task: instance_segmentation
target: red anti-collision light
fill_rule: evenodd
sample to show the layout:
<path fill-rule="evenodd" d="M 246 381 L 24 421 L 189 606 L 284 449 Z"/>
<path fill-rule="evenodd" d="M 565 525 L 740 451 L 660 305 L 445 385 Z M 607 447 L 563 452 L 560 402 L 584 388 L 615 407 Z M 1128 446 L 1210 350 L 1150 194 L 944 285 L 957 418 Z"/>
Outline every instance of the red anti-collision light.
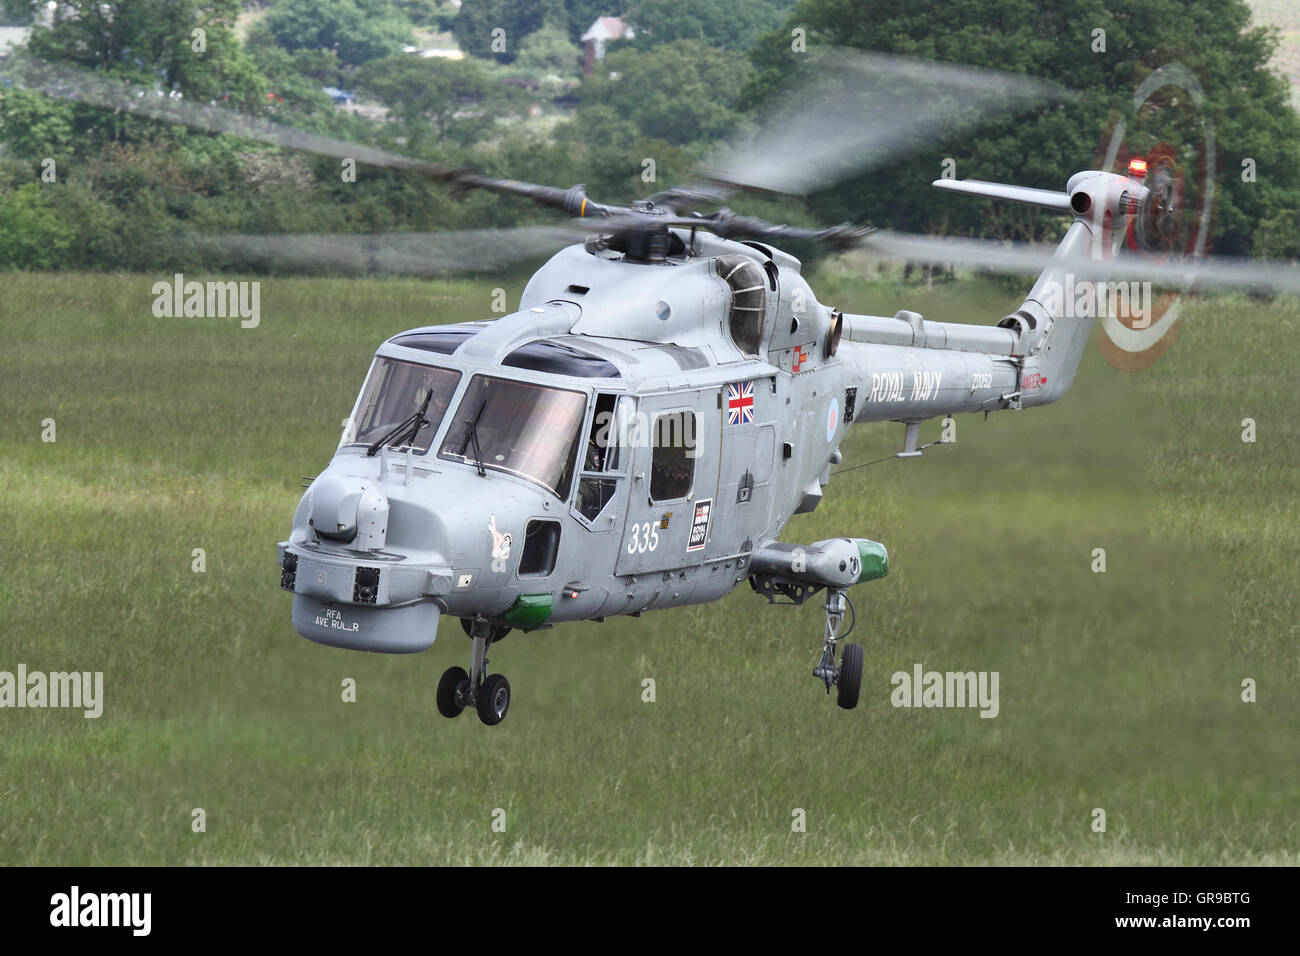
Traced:
<path fill-rule="evenodd" d="M 1148 165 L 1145 159 L 1134 157 L 1129 161 L 1128 172 L 1131 177 L 1139 179 L 1145 177 L 1148 170 Z"/>

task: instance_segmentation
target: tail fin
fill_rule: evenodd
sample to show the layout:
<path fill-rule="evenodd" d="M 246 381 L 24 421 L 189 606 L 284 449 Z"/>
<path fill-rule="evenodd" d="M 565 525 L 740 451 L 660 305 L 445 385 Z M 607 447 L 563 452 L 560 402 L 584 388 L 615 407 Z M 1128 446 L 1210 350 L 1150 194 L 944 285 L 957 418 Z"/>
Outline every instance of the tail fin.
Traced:
<path fill-rule="evenodd" d="M 1092 252 L 1097 234 L 1085 216 L 1077 215 L 1058 247 L 1057 255 L 1064 263 L 1049 265 L 1040 275 L 1027 297 L 1016 312 L 1001 321 L 1002 326 L 1025 321 L 1029 327 L 1021 340 L 1032 343 L 1025 351 L 1021 377 L 1020 400 L 1022 406 L 1044 405 L 1061 398 L 1070 386 L 1089 341 L 1097 310 L 1095 287 L 1090 280 L 1080 280 L 1080 288 L 1093 288 L 1093 295 L 1075 296 L 1075 276 L 1066 262 L 1086 257 Z"/>
<path fill-rule="evenodd" d="M 1044 405 L 1063 397 L 1072 382 L 1103 300 L 1109 298 L 1101 293 L 1105 271 L 1091 263 L 1104 258 L 1106 234 L 1147 199 L 1147 189 L 1128 177 L 1100 171 L 1084 171 L 1070 177 L 1065 193 L 977 181 L 937 180 L 933 185 L 942 189 L 1035 205 L 1059 212 L 1072 212 L 1074 219 L 1058 247 L 1052 263 L 1043 272 L 1020 307 L 997 324 L 1017 333 L 1022 366 L 1019 401 L 1022 406 Z M 1078 273 L 1081 263 L 1089 263 L 1085 276 Z"/>

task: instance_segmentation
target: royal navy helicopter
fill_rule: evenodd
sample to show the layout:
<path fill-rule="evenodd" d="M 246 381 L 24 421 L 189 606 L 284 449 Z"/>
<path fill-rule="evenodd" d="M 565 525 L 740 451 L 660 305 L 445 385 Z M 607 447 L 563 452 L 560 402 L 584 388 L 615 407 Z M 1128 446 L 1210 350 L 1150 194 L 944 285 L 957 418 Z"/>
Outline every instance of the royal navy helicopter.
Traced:
<path fill-rule="evenodd" d="M 848 224 L 818 230 L 777 225 L 716 207 L 739 187 L 792 190 L 815 159 L 845 152 L 843 136 L 785 132 L 786 149 L 764 148 L 762 166 L 733 163 L 701 171 L 698 181 L 624 206 L 595 201 L 581 185 L 566 189 L 483 176 L 240 118 L 210 108 L 138 100 L 101 81 L 61 74 L 33 85 L 83 101 L 426 175 L 458 189 L 481 189 L 524 197 L 566 215 L 565 245 L 529 279 L 516 311 L 501 318 L 425 324 L 395 333 L 378 347 L 331 461 L 306 487 L 277 553 L 280 586 L 292 595 L 293 630 L 318 644 L 369 652 L 414 653 L 431 647 L 444 618 L 456 618 L 471 640 L 469 667 L 449 667 L 436 687 L 437 710 L 450 719 L 471 707 L 488 726 L 502 722 L 511 704 L 511 683 L 489 667 L 489 651 L 509 634 L 715 601 L 745 584 L 769 603 L 801 604 L 823 592 L 824 626 L 813 675 L 845 710 L 859 702 L 864 650 L 840 636 L 852 586 L 887 576 L 887 547 L 849 528 L 839 537 L 809 542 L 781 540 L 790 518 L 817 509 L 852 424 L 886 421 L 902 425 L 901 458 L 920 455 L 920 425 L 956 414 L 1030 409 L 1063 398 L 1071 384 L 1102 300 L 1064 302 L 1061 293 L 1079 281 L 1113 276 L 1297 290 L 1296 270 L 1262 263 L 1173 263 L 1126 253 L 1132 236 L 1143 254 L 1168 244 L 1180 194 L 1165 172 L 1148 182 L 1139 157 L 1126 172 L 1080 170 L 1058 191 L 946 178 L 932 184 L 948 191 L 1038 206 L 1069 219 L 1056 249 L 899 235 Z M 881 257 L 1041 274 L 1019 307 L 988 326 L 935 321 L 907 309 L 891 316 L 849 314 L 819 299 L 781 243 L 794 240 L 868 249 Z M 294 242 L 272 237 L 273 247 L 293 251 Z"/>
<path fill-rule="evenodd" d="M 595 217 L 601 229 L 555 255 L 529 280 L 515 313 L 495 320 L 424 326 L 398 333 L 380 345 L 332 461 L 310 484 L 278 549 L 282 588 L 293 593 L 293 628 L 312 641 L 357 650 L 412 653 L 431 646 L 441 617 L 459 618 L 472 639 L 470 668 L 448 668 L 438 685 L 437 709 L 449 718 L 472 706 L 487 725 L 501 721 L 510 705 L 510 684 L 488 668 L 488 650 L 509 632 L 715 601 L 746 582 L 766 600 L 800 604 L 824 589 L 825 626 L 815 675 L 846 709 L 857 705 L 864 650 L 839 638 L 849 587 L 887 575 L 886 546 L 855 534 L 808 543 L 778 539 L 789 519 L 818 507 L 847 431 L 854 422 L 902 422 L 904 456 L 918 455 L 921 422 L 963 413 L 1035 407 L 1064 396 L 1089 338 L 1092 315 L 1053 315 L 1040 289 L 1066 285 L 1067 264 L 1049 266 L 1020 307 L 990 327 L 930 321 L 909 310 L 893 316 L 850 315 L 818 300 L 795 259 L 773 244 L 782 236 L 850 243 L 870 236 L 863 229 L 795 230 L 732 217 L 683 214 L 678 194 L 619 209 L 594 203 L 578 186 L 557 196 L 529 186 L 574 217 Z M 1062 193 L 1027 196 L 1074 217 L 1060 248 L 1064 259 L 1089 256 L 1101 220 L 1149 216 L 1154 193 L 1134 178 L 1098 171 L 1077 173 Z M 963 183 L 965 191 L 1010 198 L 1009 188 Z"/>

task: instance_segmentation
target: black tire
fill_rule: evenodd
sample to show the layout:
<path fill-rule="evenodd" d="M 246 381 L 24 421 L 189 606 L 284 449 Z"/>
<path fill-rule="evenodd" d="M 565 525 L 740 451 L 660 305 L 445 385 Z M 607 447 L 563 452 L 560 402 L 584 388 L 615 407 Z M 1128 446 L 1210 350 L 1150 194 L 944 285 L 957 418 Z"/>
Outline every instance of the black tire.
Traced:
<path fill-rule="evenodd" d="M 839 670 L 837 698 L 838 707 L 848 710 L 854 709 L 858 704 L 863 668 L 863 651 L 860 645 L 853 643 L 844 644 Z"/>
<path fill-rule="evenodd" d="M 447 718 L 455 718 L 463 711 L 464 705 L 458 699 L 458 691 L 465 695 L 469 688 L 469 676 L 463 668 L 455 666 L 445 671 L 439 682 L 436 696 L 437 708 L 440 714 Z"/>
<path fill-rule="evenodd" d="M 492 726 L 498 724 L 505 718 L 510 702 L 510 686 L 508 681 L 503 675 L 494 674 L 487 677 L 479 689 L 477 696 L 477 709 L 480 719 L 485 725 Z"/>

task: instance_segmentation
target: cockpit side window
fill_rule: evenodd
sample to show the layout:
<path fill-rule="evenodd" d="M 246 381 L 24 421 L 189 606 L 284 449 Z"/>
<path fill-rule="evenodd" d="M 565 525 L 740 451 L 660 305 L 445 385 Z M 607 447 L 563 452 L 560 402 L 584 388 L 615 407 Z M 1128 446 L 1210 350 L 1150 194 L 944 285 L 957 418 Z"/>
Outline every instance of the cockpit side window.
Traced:
<path fill-rule="evenodd" d="M 583 465 L 584 472 L 599 472 L 616 471 L 619 466 L 620 451 L 619 438 L 619 424 L 616 420 L 615 414 L 617 403 L 617 396 L 605 393 L 597 394 Z"/>
<path fill-rule="evenodd" d="M 595 521 L 614 497 L 617 487 L 616 475 L 622 472 L 625 451 L 623 444 L 627 435 L 631 400 L 607 393 L 597 393 L 593 409 L 574 506 L 578 513 L 589 522 Z"/>

